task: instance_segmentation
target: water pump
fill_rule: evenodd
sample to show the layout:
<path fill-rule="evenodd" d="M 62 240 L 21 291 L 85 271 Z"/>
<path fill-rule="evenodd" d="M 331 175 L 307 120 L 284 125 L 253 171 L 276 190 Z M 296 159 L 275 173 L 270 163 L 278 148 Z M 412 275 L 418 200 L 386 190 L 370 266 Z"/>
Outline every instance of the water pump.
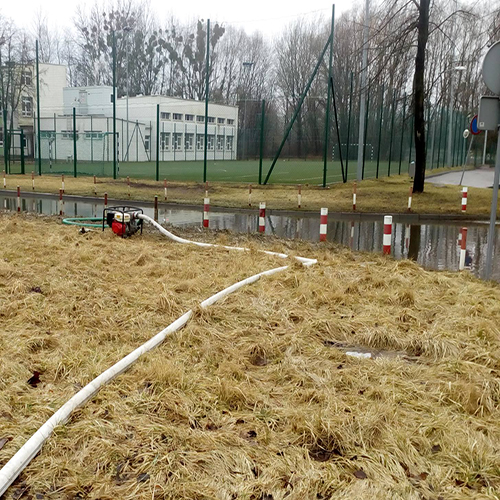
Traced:
<path fill-rule="evenodd" d="M 141 208 L 125 206 L 117 206 L 115 207 L 109 207 L 104 209 L 103 214 L 103 231 L 106 223 L 116 235 L 123 237 L 127 237 L 131 236 L 140 230 L 142 235 L 143 224 L 143 220 L 136 217 L 140 214 L 144 214 Z"/>

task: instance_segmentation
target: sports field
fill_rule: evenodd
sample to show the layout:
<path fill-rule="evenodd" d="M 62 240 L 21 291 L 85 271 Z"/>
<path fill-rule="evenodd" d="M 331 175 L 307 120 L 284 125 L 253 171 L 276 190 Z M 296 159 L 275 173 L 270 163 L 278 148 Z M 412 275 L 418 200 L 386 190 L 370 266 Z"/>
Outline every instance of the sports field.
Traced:
<path fill-rule="evenodd" d="M 268 182 L 274 184 L 307 184 L 318 185 L 323 183 L 323 160 L 279 159 Z M 259 173 L 259 160 L 238 160 L 214 161 L 207 161 L 207 180 L 214 182 L 258 183 Z M 159 180 L 165 179 L 179 181 L 203 181 L 203 161 L 172 161 L 159 163 Z M 139 179 L 155 179 L 157 165 L 153 162 L 135 162 L 119 163 L 117 167 L 117 176 L 122 178 L 129 177 Z M 77 162 L 77 175 L 95 175 L 101 177 L 113 177 L 113 162 Z M 42 173 L 49 173 L 74 175 L 74 166 L 72 162 L 63 162 L 53 163 L 51 168 L 47 161 L 42 162 Z M 327 184 L 342 182 L 341 163 L 329 161 L 327 168 Z M 364 178 L 376 178 L 377 161 L 367 161 L 365 165 Z M 356 161 L 350 161 L 348 165 L 348 180 L 356 179 Z M 379 162 L 379 176 L 383 177 L 388 175 L 388 162 Z M 273 160 L 265 159 L 262 168 L 262 180 L 264 180 Z M 391 163 L 391 174 L 399 174 L 399 161 L 394 159 Z M 10 174 L 21 173 L 21 167 L 19 163 L 11 163 Z M 37 163 L 26 163 L 25 172 L 37 171 L 38 167 Z M 406 173 L 409 165 L 404 161 L 401 165 L 401 172 Z"/>

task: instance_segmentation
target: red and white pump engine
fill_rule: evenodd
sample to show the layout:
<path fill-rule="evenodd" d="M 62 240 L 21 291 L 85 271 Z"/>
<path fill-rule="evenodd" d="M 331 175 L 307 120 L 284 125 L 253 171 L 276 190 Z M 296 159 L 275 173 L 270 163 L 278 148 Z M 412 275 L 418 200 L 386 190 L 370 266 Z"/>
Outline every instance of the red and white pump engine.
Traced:
<path fill-rule="evenodd" d="M 143 214 L 143 210 L 135 207 L 121 206 L 109 207 L 103 210 L 103 231 L 105 227 L 105 223 L 109 226 L 116 235 L 123 237 L 127 237 L 131 236 L 140 230 L 142 235 L 143 224 L 143 220 L 137 217 L 139 214 Z"/>

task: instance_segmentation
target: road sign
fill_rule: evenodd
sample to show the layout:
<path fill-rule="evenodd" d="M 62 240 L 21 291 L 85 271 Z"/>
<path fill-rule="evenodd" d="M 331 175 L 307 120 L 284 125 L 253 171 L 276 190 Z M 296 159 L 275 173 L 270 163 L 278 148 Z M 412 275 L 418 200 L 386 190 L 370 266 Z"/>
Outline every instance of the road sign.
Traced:
<path fill-rule="evenodd" d="M 473 135 L 477 135 L 481 132 L 480 131 L 478 128 L 478 115 L 475 115 L 472 120 L 470 126 L 470 131 Z"/>
<path fill-rule="evenodd" d="M 500 41 L 492 45 L 485 56 L 483 63 L 483 78 L 486 85 L 490 91 L 497 95 L 500 95 Z"/>

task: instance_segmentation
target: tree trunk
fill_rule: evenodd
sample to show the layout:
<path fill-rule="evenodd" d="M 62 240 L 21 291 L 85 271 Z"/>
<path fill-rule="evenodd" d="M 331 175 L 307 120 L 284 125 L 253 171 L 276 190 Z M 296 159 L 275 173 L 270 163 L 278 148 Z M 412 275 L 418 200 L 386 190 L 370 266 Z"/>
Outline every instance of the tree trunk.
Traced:
<path fill-rule="evenodd" d="M 424 105 L 425 87 L 424 83 L 425 61 L 425 54 L 429 31 L 429 18 L 430 4 L 431 0 L 420 0 L 419 8 L 417 52 L 415 60 L 415 69 L 413 86 L 414 98 L 414 127 L 416 159 L 415 166 L 415 172 L 413 190 L 414 193 L 422 193 L 424 190 L 426 159 L 425 125 L 424 112 Z"/>

